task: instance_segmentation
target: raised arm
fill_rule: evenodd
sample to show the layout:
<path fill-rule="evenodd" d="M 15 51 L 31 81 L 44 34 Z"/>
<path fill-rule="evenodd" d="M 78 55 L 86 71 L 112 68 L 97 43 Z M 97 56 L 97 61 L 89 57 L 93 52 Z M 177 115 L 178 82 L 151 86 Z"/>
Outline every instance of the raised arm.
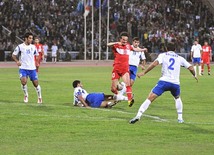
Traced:
<path fill-rule="evenodd" d="M 138 48 L 133 47 L 133 50 L 137 52 L 147 52 L 148 51 L 147 48 L 142 48 L 144 49 L 137 47 Z"/>
<path fill-rule="evenodd" d="M 116 44 L 120 44 L 120 42 L 111 42 L 106 44 L 108 45 L 106 46 L 112 46 Z"/>

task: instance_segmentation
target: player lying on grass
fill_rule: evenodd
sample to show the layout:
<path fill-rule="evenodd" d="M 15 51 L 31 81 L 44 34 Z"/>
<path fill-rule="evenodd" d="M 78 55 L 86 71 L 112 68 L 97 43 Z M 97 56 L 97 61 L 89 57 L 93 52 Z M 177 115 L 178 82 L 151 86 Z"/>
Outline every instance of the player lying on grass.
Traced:
<path fill-rule="evenodd" d="M 73 105 L 76 106 L 84 107 L 103 108 L 110 108 L 115 105 L 120 101 L 122 100 L 126 100 L 127 102 L 128 98 L 127 97 L 120 95 L 107 95 L 103 93 L 99 92 L 95 93 L 87 93 L 87 92 L 84 88 L 83 90 L 83 86 L 80 80 L 75 80 L 74 82 L 73 80 L 74 95 L 74 100 Z"/>

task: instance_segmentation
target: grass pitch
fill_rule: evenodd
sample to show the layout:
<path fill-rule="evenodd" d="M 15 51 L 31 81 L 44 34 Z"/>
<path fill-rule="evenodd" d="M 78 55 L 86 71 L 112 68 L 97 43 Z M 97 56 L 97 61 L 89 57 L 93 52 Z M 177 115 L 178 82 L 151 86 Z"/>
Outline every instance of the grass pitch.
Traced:
<path fill-rule="evenodd" d="M 72 106 L 73 98 L 73 89 L 71 85 L 73 80 L 80 79 L 88 92 L 104 92 L 110 95 L 111 73 L 111 67 L 67 67 L 65 68 L 41 68 L 39 77 L 43 95 L 43 105 L 38 107 L 36 93 L 30 81 L 28 81 L 29 99 L 29 104 L 23 104 L 23 94 L 20 88 L 20 82 L 18 78 L 18 68 L 4 69 L 0 69 L 0 106 L 1 110 L 0 119 L 0 154 L 5 155 L 47 155 L 45 154 L 58 155 L 66 154 L 73 155 L 133 155 L 137 154 L 160 155 L 212 155 L 214 152 L 214 100 L 213 92 L 214 86 L 214 77 L 206 75 L 199 77 L 199 84 L 195 81 L 187 70 L 181 69 L 181 96 L 184 107 L 184 124 L 177 124 L 177 116 L 173 99 L 168 91 L 154 102 L 149 108 L 142 119 L 134 125 L 128 124 L 129 120 L 134 117 L 139 107 L 158 80 L 160 76 L 160 67 L 158 67 L 140 79 L 137 80 L 133 88 L 135 96 L 135 104 L 129 109 L 127 102 L 122 102 L 111 109 L 93 109 L 77 108 Z"/>

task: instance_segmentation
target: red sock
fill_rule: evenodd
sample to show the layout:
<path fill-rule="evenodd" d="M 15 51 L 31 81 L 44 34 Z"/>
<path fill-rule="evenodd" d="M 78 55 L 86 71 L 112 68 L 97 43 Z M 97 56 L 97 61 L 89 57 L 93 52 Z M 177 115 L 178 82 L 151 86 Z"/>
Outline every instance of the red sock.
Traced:
<path fill-rule="evenodd" d="M 132 87 L 130 86 L 126 86 L 126 91 L 129 102 L 132 98 Z"/>

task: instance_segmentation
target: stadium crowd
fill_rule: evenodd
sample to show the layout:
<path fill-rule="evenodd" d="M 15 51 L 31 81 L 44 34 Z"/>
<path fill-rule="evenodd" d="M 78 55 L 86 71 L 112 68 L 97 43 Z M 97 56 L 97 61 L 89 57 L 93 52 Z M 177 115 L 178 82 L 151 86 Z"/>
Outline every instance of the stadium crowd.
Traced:
<path fill-rule="evenodd" d="M 110 41 L 115 41 L 118 35 L 122 31 L 127 31 L 131 37 L 138 36 L 145 47 L 149 48 L 149 52 L 153 52 L 158 53 L 164 50 L 164 44 L 169 41 L 175 39 L 177 43 L 177 50 L 181 53 L 189 52 L 194 39 L 199 38 L 201 45 L 206 38 L 214 49 L 214 21 L 213 16 L 206 5 L 202 4 L 202 0 L 164 0 L 160 1 L 154 0 L 115 0 L 110 2 Z M 16 44 L 15 36 L 22 38 L 22 36 L 27 30 L 32 32 L 41 38 L 42 42 L 46 41 L 50 48 L 53 43 L 57 43 L 59 49 L 66 51 L 83 51 L 84 25 L 84 19 L 83 15 L 84 11 L 82 0 L 12 0 L 8 1 L 4 0 L 0 0 L 0 24 L 2 25 L 0 30 L 0 50 L 12 50 Z M 107 0 L 102 0 L 102 32 L 106 32 L 107 22 Z M 91 11 L 87 17 L 87 36 L 88 40 L 87 44 L 88 50 L 90 49 L 91 33 Z M 98 5 L 97 0 L 94 0 L 95 12 L 94 10 L 95 29 L 98 29 Z M 106 51 L 106 33 L 102 33 L 102 51 Z M 95 51 L 98 51 L 98 31 L 95 31 L 94 38 Z M 4 26 L 11 31 L 10 37 L 4 35 L 2 26 Z"/>

